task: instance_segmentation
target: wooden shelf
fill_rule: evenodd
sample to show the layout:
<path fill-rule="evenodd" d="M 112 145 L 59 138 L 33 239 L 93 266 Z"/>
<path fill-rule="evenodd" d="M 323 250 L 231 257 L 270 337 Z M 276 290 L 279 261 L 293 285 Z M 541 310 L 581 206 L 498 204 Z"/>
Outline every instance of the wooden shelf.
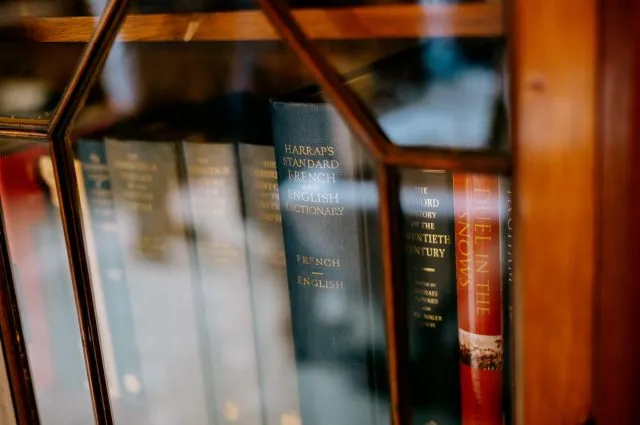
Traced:
<path fill-rule="evenodd" d="M 497 36 L 503 33 L 502 1 L 492 1 L 485 3 L 454 5 L 432 5 L 428 6 L 412 5 L 377 6 L 325 9 L 303 9 L 294 11 L 294 15 L 310 38 L 320 40 L 341 40 L 430 37 L 437 36 Z M 131 15 L 127 17 L 118 39 L 126 42 L 212 41 L 243 41 L 276 40 L 280 37 L 260 10 L 186 14 Z M 41 42 L 86 42 L 91 35 L 96 21 L 95 17 L 57 17 L 26 20 L 24 25 L 31 39 Z"/>

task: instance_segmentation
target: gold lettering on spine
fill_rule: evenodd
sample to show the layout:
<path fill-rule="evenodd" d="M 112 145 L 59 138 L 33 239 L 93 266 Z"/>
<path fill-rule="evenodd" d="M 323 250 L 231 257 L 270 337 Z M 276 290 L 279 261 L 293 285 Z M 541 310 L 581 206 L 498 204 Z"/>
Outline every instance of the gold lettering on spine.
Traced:
<path fill-rule="evenodd" d="M 191 199 L 194 205 L 195 223 L 206 223 L 213 217 L 219 217 L 222 221 L 228 218 L 230 209 L 236 208 L 233 202 L 235 202 L 234 195 L 228 192 L 235 178 L 235 170 L 229 166 L 217 164 L 211 164 L 212 160 L 204 151 L 194 160 L 189 160 L 186 169 L 189 182 L 189 188 Z M 237 245 L 224 240 L 224 238 L 203 238 L 199 240 L 199 248 L 212 264 L 222 265 L 235 264 L 240 254 Z M 204 217 L 200 215 L 205 214 L 209 217 Z"/>
<path fill-rule="evenodd" d="M 284 207 L 288 213 L 311 216 L 332 217 L 339 217 L 345 215 L 345 208 L 342 204 L 343 200 L 337 189 L 339 178 L 339 172 L 342 166 L 333 146 L 309 146 L 284 144 L 284 154 L 280 160 L 286 168 L 286 187 Z M 341 290 L 345 288 L 345 282 L 339 279 L 331 278 L 324 275 L 342 269 L 343 263 L 342 259 L 330 257 L 320 257 L 298 253 L 295 257 L 295 261 L 302 266 L 296 278 L 297 285 L 315 289 Z"/>
<path fill-rule="evenodd" d="M 337 183 L 337 171 L 343 166 L 335 156 L 334 146 L 308 146 L 284 144 L 284 155 L 281 159 L 283 165 L 287 167 L 287 191 L 286 208 L 288 212 L 303 215 L 334 216 L 343 216 L 344 212 L 339 194 L 334 190 Z"/>
<path fill-rule="evenodd" d="M 263 160 L 256 167 L 251 170 L 250 175 L 253 187 L 256 189 L 258 198 L 256 201 L 256 205 L 258 212 L 257 218 L 264 222 L 281 222 L 280 205 L 277 178 L 276 163 L 272 160 Z"/>
<path fill-rule="evenodd" d="M 433 196 L 432 192 L 428 186 L 416 186 L 411 189 L 415 196 L 407 207 L 408 227 L 404 234 L 406 255 L 410 256 L 440 259 L 445 258 L 453 240 L 449 234 L 440 233 L 436 221 L 440 213 L 441 201 Z M 437 281 L 430 280 L 436 270 L 432 268 L 422 268 L 415 271 L 416 277 L 413 283 L 414 287 L 413 294 L 413 317 L 423 326 L 429 328 L 437 328 L 438 324 L 443 321 L 443 317 L 432 310 L 440 304 L 440 292 Z M 425 276 L 425 280 L 420 280 L 421 276 Z"/>
<path fill-rule="evenodd" d="M 155 204 L 160 200 L 157 200 L 151 186 L 159 171 L 158 164 L 141 160 L 138 154 L 129 152 L 125 156 L 125 158 L 116 160 L 114 165 L 120 179 L 123 181 L 125 190 L 120 193 L 119 199 L 122 203 L 123 207 L 130 212 L 138 214 L 145 214 L 152 213 L 155 209 Z M 143 235 L 136 240 L 136 245 L 135 249 L 149 259 L 161 259 L 165 254 L 165 240 L 164 235 Z"/>
<path fill-rule="evenodd" d="M 481 315 L 490 314 L 491 310 L 490 299 L 491 294 L 489 281 L 490 265 L 489 255 L 478 248 L 483 246 L 487 248 L 490 246 L 481 242 L 491 242 L 493 234 L 493 222 L 492 218 L 488 213 L 490 210 L 491 195 L 490 190 L 475 187 L 472 194 L 474 203 L 473 212 L 474 217 L 473 224 L 474 239 L 473 237 L 474 251 L 474 260 L 475 272 L 479 278 L 479 282 L 475 282 L 476 294 L 476 314 Z"/>

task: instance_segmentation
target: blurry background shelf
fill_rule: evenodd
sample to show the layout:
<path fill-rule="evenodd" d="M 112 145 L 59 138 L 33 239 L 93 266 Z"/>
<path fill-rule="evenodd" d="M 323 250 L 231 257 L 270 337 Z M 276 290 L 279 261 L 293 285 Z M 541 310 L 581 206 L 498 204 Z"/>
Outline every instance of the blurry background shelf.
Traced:
<path fill-rule="evenodd" d="M 293 14 L 310 38 L 320 40 L 429 37 L 438 36 L 477 37 L 502 35 L 503 31 L 503 3 L 490 1 L 485 3 L 454 5 L 403 5 L 297 10 Z M 207 41 L 244 41 L 275 40 L 280 37 L 261 12 L 256 10 L 242 11 L 184 14 L 129 15 L 120 31 L 119 40 L 128 42 Z M 96 19 L 92 17 L 57 17 L 53 18 L 35 18 L 24 21 L 24 26 L 30 38 L 40 42 L 86 42 L 92 34 Z"/>

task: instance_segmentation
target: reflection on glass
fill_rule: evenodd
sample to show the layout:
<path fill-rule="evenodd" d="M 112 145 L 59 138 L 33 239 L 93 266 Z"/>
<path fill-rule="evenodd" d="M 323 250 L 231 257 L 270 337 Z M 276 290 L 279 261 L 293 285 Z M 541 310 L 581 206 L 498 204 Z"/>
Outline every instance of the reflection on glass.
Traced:
<path fill-rule="evenodd" d="M 74 31 L 70 19 L 84 15 L 97 16 L 102 13 L 103 2 L 99 5 L 79 0 L 52 1 L 13 0 L 0 2 L 0 52 L 3 58 L 0 62 L 0 118 L 23 118 L 48 120 L 59 101 L 74 72 L 88 39 L 76 38 L 73 43 L 50 42 L 58 35 L 73 35 Z M 96 93 L 90 92 L 90 98 Z"/>
<path fill-rule="evenodd" d="M 65 87 L 73 73 L 74 68 L 82 52 L 83 45 L 72 45 L 33 43 L 4 39 L 0 38 L 0 51 L 5 59 L 0 62 L 0 117 L 19 118 L 49 119 Z"/>
<path fill-rule="evenodd" d="M 90 423 L 92 415 L 77 318 L 66 255 L 64 236 L 57 203 L 56 189 L 52 184 L 47 145 L 3 140 L 0 144 L 0 199 L 2 203 L 3 219 L 10 254 L 33 381 L 42 424 Z"/>
<path fill-rule="evenodd" d="M 497 38 L 484 38 L 474 39 L 441 37 L 422 41 L 405 40 L 405 46 L 365 67 L 342 71 L 348 84 L 371 111 L 392 142 L 404 146 L 423 146 L 474 149 L 488 148 L 497 149 L 506 148 L 505 131 L 505 120 L 503 62 L 504 42 Z M 331 45 L 318 44 L 325 51 L 331 51 Z M 354 50 L 362 47 L 354 45 Z"/>

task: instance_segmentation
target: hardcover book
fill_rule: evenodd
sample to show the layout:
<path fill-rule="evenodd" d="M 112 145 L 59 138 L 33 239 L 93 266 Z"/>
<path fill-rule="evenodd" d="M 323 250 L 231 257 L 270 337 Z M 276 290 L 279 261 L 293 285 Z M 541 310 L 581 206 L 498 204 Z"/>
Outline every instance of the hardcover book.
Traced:
<path fill-rule="evenodd" d="M 454 190 L 456 266 L 458 297 L 462 420 L 463 425 L 501 425 L 503 421 L 503 355 L 504 351 L 501 250 L 501 215 L 499 177 L 489 175 L 454 173 L 453 182 Z"/>
<path fill-rule="evenodd" d="M 82 164 L 82 174 L 77 177 L 83 179 L 86 195 L 83 214 L 87 216 L 85 229 L 90 230 L 91 241 L 87 240 L 87 246 L 92 254 L 92 277 L 94 282 L 99 282 L 100 291 L 96 296 L 101 294 L 104 301 L 102 308 L 106 332 L 110 339 L 111 357 L 110 390 L 113 398 L 118 398 L 119 404 L 131 407 L 144 405 L 144 392 L 140 385 L 142 373 L 132 313 L 132 307 L 129 292 L 129 285 L 125 271 L 122 245 L 119 240 L 115 206 L 104 141 L 85 139 L 77 142 L 77 155 Z M 106 340 L 101 345 L 105 346 Z"/>
<path fill-rule="evenodd" d="M 413 424 L 460 425 L 460 393 L 457 330 L 457 314 L 453 206 L 453 196 L 450 172 L 438 170 L 404 169 L 401 173 L 401 192 L 402 229 L 405 264 L 405 282 L 407 293 L 410 365 L 409 385 Z"/>
<path fill-rule="evenodd" d="M 212 419 L 208 417 L 207 398 L 205 390 L 205 377 L 202 371 L 203 359 L 199 348 L 201 343 L 196 305 L 197 285 L 192 272 L 179 188 L 177 141 L 141 141 L 132 135 L 128 138 L 108 138 L 105 142 L 107 160 L 114 198 L 119 241 L 123 254 L 125 275 L 127 279 L 142 376 L 128 384 L 144 391 L 147 399 L 149 420 L 155 424 L 209 424 Z"/>
<path fill-rule="evenodd" d="M 500 216 L 503 220 L 502 231 L 502 243 L 503 297 L 504 308 L 503 323 L 504 345 L 504 371 L 503 375 L 505 424 L 515 424 L 515 346 L 514 342 L 515 330 L 513 315 L 513 309 L 515 297 L 515 291 L 513 283 L 514 271 L 514 260 L 513 256 L 514 242 L 512 214 L 512 197 L 511 182 L 503 177 L 500 181 L 502 199 L 500 205 L 504 213 Z"/>
<path fill-rule="evenodd" d="M 239 182 L 235 145 L 231 140 L 219 139 L 213 141 L 205 136 L 192 135 L 182 145 L 191 223 L 195 231 L 195 253 L 208 340 L 210 357 L 208 361 L 212 371 L 218 424 L 231 424 L 256 425 L 261 423 L 261 415 L 251 297 Z"/>
<path fill-rule="evenodd" d="M 294 425 L 300 422 L 299 406 L 289 298 L 277 179 L 275 155 L 273 145 L 246 142 L 238 146 L 242 174 L 243 198 L 245 207 L 247 248 L 256 331 L 256 338 L 262 399 L 265 415 L 265 425 Z M 263 139 L 270 140 L 270 135 L 262 134 Z"/>
<path fill-rule="evenodd" d="M 371 306 L 372 298 L 380 294 L 368 238 L 375 224 L 367 222 L 367 209 L 375 208 L 376 198 L 375 186 L 365 180 L 362 154 L 346 126 L 328 104 L 298 101 L 273 101 L 272 117 L 285 250 L 302 421 L 304 425 L 368 423 L 385 423 L 389 420 L 381 382 L 375 381 L 375 370 L 386 370 L 384 358 L 374 356 L 374 342 L 380 331 L 372 317 Z"/>

